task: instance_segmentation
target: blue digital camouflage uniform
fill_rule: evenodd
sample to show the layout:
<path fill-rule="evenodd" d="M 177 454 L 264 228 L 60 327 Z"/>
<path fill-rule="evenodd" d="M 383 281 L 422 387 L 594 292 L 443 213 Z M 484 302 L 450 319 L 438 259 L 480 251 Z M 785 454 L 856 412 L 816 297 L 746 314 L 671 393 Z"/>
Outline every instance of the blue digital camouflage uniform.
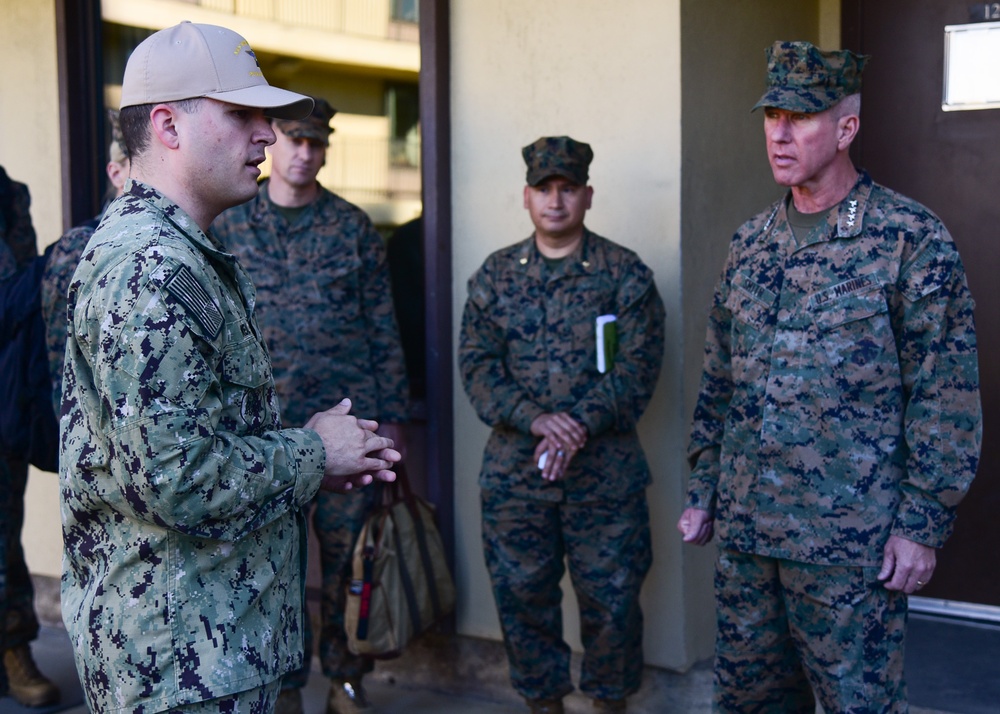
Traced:
<path fill-rule="evenodd" d="M 806 673 L 828 711 L 902 711 L 905 707 L 900 651 L 906 598 L 874 582 L 891 533 L 937 549 L 951 533 L 956 508 L 975 475 L 981 440 L 981 412 L 972 300 L 957 249 L 943 224 L 922 205 L 877 184 L 863 171 L 853 189 L 830 213 L 827 224 L 807 240 L 797 241 L 787 221 L 787 197 L 744 224 L 734 236 L 709 317 L 703 375 L 691 434 L 688 506 L 713 511 L 721 552 L 718 578 L 720 643 L 735 642 L 761 628 L 752 622 L 779 594 L 761 590 L 741 609 L 739 585 L 758 581 L 762 559 L 776 559 L 782 577 L 801 580 L 809 565 L 816 566 L 811 584 L 788 587 L 829 606 L 815 613 L 830 633 L 843 625 L 839 643 L 821 642 L 815 633 L 799 633 L 798 650 L 826 648 L 831 661 L 844 662 L 846 647 L 886 640 L 896 651 L 864 662 L 866 690 L 852 687 L 843 671 L 810 668 Z M 722 711 L 746 711 L 775 693 L 783 667 L 772 661 L 751 663 L 738 653 L 717 653 L 717 675 L 724 679 Z M 871 609 L 864 597 L 880 599 L 878 617 L 896 616 L 875 626 L 861 614 L 834 625 L 837 608 L 854 604 Z M 854 591 L 822 598 L 818 593 L 842 587 L 845 578 L 855 579 Z M 806 676 L 800 671 L 789 697 L 801 691 Z M 785 644 L 773 644 L 771 655 L 782 660 Z"/>
<path fill-rule="evenodd" d="M 3 516 L 0 532 L 0 625 L 2 629 L 3 647 L 12 647 L 32 641 L 37 637 L 39 624 L 34 609 L 34 593 L 21 542 L 24 513 L 23 499 L 28 475 L 28 461 L 0 457 L 0 512 Z M 10 278 L 37 256 L 36 234 L 30 216 L 30 191 L 25 184 L 9 179 L 4 169 L 0 166 L 0 281 Z M 0 693 L 4 692 L 7 686 L 5 674 L 0 662 Z M 11 405 L 0 405 L 1 409 Z"/>
<path fill-rule="evenodd" d="M 272 203 L 265 180 L 256 199 L 222 213 L 211 230 L 245 265 L 257 289 L 257 317 L 271 354 L 276 386 L 284 424 L 297 426 L 348 396 L 352 401 L 352 413 L 388 424 L 406 421 L 407 383 L 403 354 L 395 318 L 383 240 L 362 210 L 324 188 L 291 226 Z M 353 545 L 364 523 L 373 491 L 360 491 L 348 495 L 320 491 L 315 500 L 314 524 L 321 550 L 323 590 L 321 609 L 320 656 L 325 676 L 352 679 L 371 669 L 371 660 L 355 656 L 348 650 L 343 618 Z M 303 686 L 308 676 L 308 662 L 305 670 L 287 679 L 290 686 Z"/>
<path fill-rule="evenodd" d="M 93 711 L 155 712 L 261 687 L 302 665 L 302 608 L 304 596 L 304 508 L 324 477 L 325 450 L 317 433 L 305 429 L 279 429 L 279 415 L 266 345 L 253 316 L 256 292 L 245 270 L 177 206 L 148 186 L 129 180 L 123 196 L 113 202 L 76 270 L 68 295 L 68 332 L 60 456 L 64 550 L 62 608 L 88 704 Z"/>
<path fill-rule="evenodd" d="M 568 647 L 562 638 L 559 584 L 567 556 L 580 606 L 584 654 L 580 689 L 595 698 L 622 699 L 639 689 L 642 667 L 642 615 L 637 596 L 652 559 L 645 491 L 651 476 L 635 427 L 649 401 L 659 373 L 664 345 L 664 310 L 651 273 L 635 253 L 587 230 L 576 252 L 549 269 L 531 238 L 493 253 L 470 279 L 460 335 L 459 360 L 464 387 L 477 413 L 492 429 L 484 454 L 481 475 L 484 546 L 507 649 L 513 687 L 528 699 L 559 698 L 572 690 Z M 565 411 L 587 427 L 588 443 L 575 456 L 562 480 L 543 481 L 532 454 L 539 440 L 530 434 L 530 424 L 539 414 Z M 602 314 L 616 314 L 620 346 L 612 370 L 602 376 L 596 369 L 595 319 Z"/>
<path fill-rule="evenodd" d="M 49 254 L 40 288 L 41 305 L 46 329 L 46 341 L 50 374 L 53 387 L 53 407 L 58 419 L 62 392 L 62 378 L 67 328 L 66 311 L 66 295 L 73 275 L 86 246 L 96 229 L 100 219 L 95 218 L 66 232 L 56 243 Z"/>
<path fill-rule="evenodd" d="M 36 241 L 36 236 L 30 216 L 30 195 L 28 187 L 22 183 L 10 180 L 4 169 L 0 166 L 0 244 L 0 281 L 8 278 L 38 255 Z"/>

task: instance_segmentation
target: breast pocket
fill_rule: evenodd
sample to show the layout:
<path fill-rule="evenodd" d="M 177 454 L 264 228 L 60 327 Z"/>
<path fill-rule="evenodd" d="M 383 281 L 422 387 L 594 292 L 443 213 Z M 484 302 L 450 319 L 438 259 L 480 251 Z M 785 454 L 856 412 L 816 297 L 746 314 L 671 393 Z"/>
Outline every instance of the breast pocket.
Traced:
<path fill-rule="evenodd" d="M 600 377 L 597 367 L 597 318 L 603 315 L 612 315 L 617 319 L 605 326 L 603 336 L 613 331 L 614 354 L 609 361 L 613 364 L 616 359 L 626 360 L 630 357 L 627 353 L 636 335 L 629 335 L 627 318 L 621 315 L 615 300 L 615 294 L 604 285 L 594 285 L 590 293 L 591 299 L 586 299 L 587 292 L 581 292 L 564 303 L 565 310 L 560 325 L 563 341 L 560 347 L 560 358 L 563 362 L 566 374 L 574 376 L 574 384 L 578 397 L 591 388 L 593 379 Z"/>
<path fill-rule="evenodd" d="M 887 303 L 881 290 L 876 289 L 863 294 L 849 296 L 828 302 L 820 306 L 814 305 L 813 310 L 814 321 L 820 333 L 826 333 L 860 321 L 868 320 L 880 315 L 889 313 Z"/>
<path fill-rule="evenodd" d="M 268 383 L 270 376 L 270 362 L 266 351 L 261 343 L 252 335 L 235 344 L 228 346 L 223 355 L 221 368 L 223 377 L 227 382 L 244 387 L 256 388 Z"/>
<path fill-rule="evenodd" d="M 359 296 L 362 264 L 360 258 L 356 255 L 347 255 L 325 260 L 318 260 L 308 269 L 309 281 L 314 288 L 314 298 L 324 302 L 334 301 L 339 304 L 351 302 L 357 304 Z"/>
<path fill-rule="evenodd" d="M 345 340 L 351 340 L 365 337 L 363 304 L 365 287 L 361 260 L 355 255 L 347 255 L 325 262 L 319 262 L 309 270 L 307 281 L 303 288 L 303 298 L 300 305 L 290 308 L 294 313 L 294 323 L 302 333 L 310 335 L 312 349 L 328 353 L 342 348 Z"/>
<path fill-rule="evenodd" d="M 545 314 L 543 309 L 535 303 L 501 296 L 494 309 L 497 317 L 497 326 L 503 338 L 504 361 L 506 368 L 517 383 L 531 394 L 536 394 L 543 389 L 546 364 L 544 352 L 545 344 Z"/>
<path fill-rule="evenodd" d="M 244 428 L 253 434 L 276 424 L 272 412 L 274 403 L 270 361 L 267 351 L 257 338 L 252 335 L 227 347 L 222 357 L 221 364 L 224 398 L 227 408 L 223 417 L 226 427 L 238 431 L 242 431 L 238 422 L 242 422 Z"/>
<path fill-rule="evenodd" d="M 811 309 L 820 348 L 825 358 L 823 362 L 835 374 L 846 368 L 851 369 L 851 381 L 865 380 L 864 374 L 897 374 L 898 364 L 888 305 L 883 292 L 877 287 L 863 293 L 854 294 L 820 304 L 813 304 Z"/>
<path fill-rule="evenodd" d="M 512 353 L 519 354 L 533 350 L 535 345 L 542 336 L 545 326 L 545 316 L 541 309 L 533 305 L 501 305 L 501 311 L 506 314 L 505 326 L 506 340 L 509 349 Z"/>

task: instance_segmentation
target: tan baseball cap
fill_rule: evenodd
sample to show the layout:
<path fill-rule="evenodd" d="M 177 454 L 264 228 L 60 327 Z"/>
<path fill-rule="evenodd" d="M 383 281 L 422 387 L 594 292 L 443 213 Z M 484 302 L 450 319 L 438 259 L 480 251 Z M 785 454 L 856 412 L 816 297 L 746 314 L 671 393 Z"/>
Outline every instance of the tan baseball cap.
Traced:
<path fill-rule="evenodd" d="M 262 108 L 268 116 L 283 119 L 300 119 L 308 116 L 314 104 L 310 97 L 271 86 L 266 81 L 252 49 L 242 36 L 224 27 L 185 21 L 177 25 L 158 31 L 139 44 L 129 57 L 124 74 L 120 108 L 132 106 L 205 97 L 249 107 Z"/>

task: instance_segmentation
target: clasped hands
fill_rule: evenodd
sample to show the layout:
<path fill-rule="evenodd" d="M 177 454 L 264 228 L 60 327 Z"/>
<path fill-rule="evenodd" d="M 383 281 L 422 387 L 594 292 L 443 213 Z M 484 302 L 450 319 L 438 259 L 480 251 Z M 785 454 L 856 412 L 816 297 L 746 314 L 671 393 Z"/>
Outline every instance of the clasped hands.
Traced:
<path fill-rule="evenodd" d="M 531 435 L 542 437 L 534 452 L 533 461 L 537 464 L 542 455 L 548 453 L 545 462 L 541 469 L 541 475 L 544 480 L 553 481 L 562 478 L 572 458 L 586 444 L 588 432 L 585 426 L 574 419 L 566 412 L 540 414 L 534 419 L 530 428 Z"/>
<path fill-rule="evenodd" d="M 401 455 L 394 447 L 393 439 L 376 434 L 379 427 L 377 421 L 355 417 L 350 414 L 351 404 L 350 399 L 345 399 L 336 406 L 328 410 L 314 414 L 305 425 L 305 428 L 314 430 L 320 437 L 324 445 L 326 456 L 323 480 L 320 487 L 325 490 L 344 493 L 370 484 L 377 480 L 390 482 L 395 480 L 395 473 L 391 470 L 393 465 L 401 460 Z"/>

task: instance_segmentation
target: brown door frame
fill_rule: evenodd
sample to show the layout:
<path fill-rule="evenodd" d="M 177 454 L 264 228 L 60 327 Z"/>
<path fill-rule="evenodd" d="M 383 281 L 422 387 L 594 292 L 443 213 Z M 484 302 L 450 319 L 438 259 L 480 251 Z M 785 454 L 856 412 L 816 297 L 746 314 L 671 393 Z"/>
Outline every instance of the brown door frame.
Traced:
<path fill-rule="evenodd" d="M 419 0 L 419 21 L 421 64 L 419 79 L 422 150 L 421 162 L 422 172 L 424 250 L 426 297 L 426 343 L 428 435 L 427 452 L 428 498 L 436 505 L 439 524 L 450 565 L 454 566 L 454 458 L 452 313 L 450 99 L 450 44 L 448 0 Z"/>
<path fill-rule="evenodd" d="M 63 221 L 63 231 L 92 218 L 100 211 L 105 185 L 105 163 L 101 158 L 106 155 L 104 131 L 103 104 L 101 17 L 100 0 L 56 0 L 56 19 L 59 106 Z"/>

